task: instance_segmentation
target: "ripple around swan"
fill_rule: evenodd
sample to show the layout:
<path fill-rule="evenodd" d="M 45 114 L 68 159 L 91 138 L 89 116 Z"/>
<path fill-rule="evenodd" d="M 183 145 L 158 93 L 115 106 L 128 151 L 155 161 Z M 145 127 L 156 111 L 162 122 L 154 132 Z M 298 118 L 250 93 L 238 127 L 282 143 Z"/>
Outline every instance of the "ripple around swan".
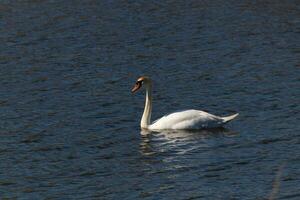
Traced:
<path fill-rule="evenodd" d="M 224 129 L 213 129 L 209 130 L 190 131 L 186 130 L 165 130 L 160 132 L 142 131 L 141 134 L 142 136 L 143 134 L 141 146 L 148 150 L 147 146 L 151 139 L 157 146 L 158 151 L 167 151 L 169 150 L 178 154 L 182 154 L 189 153 L 190 151 L 203 149 L 204 150 L 207 148 L 211 148 L 209 141 L 212 137 L 231 137 L 238 134 L 232 131 Z M 149 136 L 153 134 L 155 136 Z"/>

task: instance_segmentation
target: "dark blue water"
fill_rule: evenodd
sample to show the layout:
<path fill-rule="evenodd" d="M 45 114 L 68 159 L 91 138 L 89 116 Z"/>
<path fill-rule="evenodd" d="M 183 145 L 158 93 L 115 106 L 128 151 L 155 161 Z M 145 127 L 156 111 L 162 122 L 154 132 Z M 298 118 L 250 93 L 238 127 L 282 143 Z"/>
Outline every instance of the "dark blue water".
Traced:
<path fill-rule="evenodd" d="M 0 2 L 0 46 L 0 198 L 5 199 L 271 199 L 275 197 L 281 199 L 300 199 L 300 68 L 299 64 L 300 48 L 300 5 L 298 1 L 153 1 L 33 1 L 6 1 Z M 179 109 L 202 109 L 217 115 L 225 115 L 239 112 L 240 116 L 223 130 L 187 132 L 173 132 L 151 133 L 145 136 L 141 136 L 139 124 L 144 104 L 144 92 L 132 96 L 130 89 L 139 75 L 149 75 L 154 81 L 154 96 L 153 119 Z"/>

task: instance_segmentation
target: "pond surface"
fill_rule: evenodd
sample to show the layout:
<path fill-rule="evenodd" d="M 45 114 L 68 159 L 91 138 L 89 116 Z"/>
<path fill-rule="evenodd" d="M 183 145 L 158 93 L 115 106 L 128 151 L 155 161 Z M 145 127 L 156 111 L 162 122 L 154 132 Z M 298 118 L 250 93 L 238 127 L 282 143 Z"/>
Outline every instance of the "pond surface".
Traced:
<path fill-rule="evenodd" d="M 299 14 L 300 4 L 296 1 L 153 1 L 45 1 L 41 0 L 15 1 L 4 0 L 0 4 L 0 45 L 0 199 L 207 199 L 266 199 L 276 197 L 280 199 L 300 199 L 300 72 L 299 61 L 300 21 Z M 131 88 L 140 74 L 152 77 L 154 91 L 153 120 L 173 111 L 185 109 L 198 109 L 222 116 L 239 112 L 240 116 L 221 130 L 184 131 L 141 134 L 139 124 L 144 104 L 144 92 L 131 95 Z"/>

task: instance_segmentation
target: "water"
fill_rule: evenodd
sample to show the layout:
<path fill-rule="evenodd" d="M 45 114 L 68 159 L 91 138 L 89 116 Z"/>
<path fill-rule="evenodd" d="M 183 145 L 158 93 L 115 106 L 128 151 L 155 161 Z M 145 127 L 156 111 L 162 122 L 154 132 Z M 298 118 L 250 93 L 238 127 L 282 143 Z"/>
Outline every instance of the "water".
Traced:
<path fill-rule="evenodd" d="M 299 2 L 295 1 L 162 1 L 7 1 L 1 1 L 0 10 L 1 40 L 0 75 L 0 199 L 268 199 L 273 194 L 280 199 L 300 199 L 300 174 L 300 113 L 299 100 L 300 96 L 299 39 Z M 218 115 L 225 115 L 239 112 L 240 116 L 223 130 L 188 132 L 166 132 L 141 135 L 139 125 L 144 103 L 144 93 L 131 94 L 130 90 L 138 76 L 145 74 L 153 78 L 154 86 L 154 101 L 153 120 L 177 109 L 202 109 Z"/>

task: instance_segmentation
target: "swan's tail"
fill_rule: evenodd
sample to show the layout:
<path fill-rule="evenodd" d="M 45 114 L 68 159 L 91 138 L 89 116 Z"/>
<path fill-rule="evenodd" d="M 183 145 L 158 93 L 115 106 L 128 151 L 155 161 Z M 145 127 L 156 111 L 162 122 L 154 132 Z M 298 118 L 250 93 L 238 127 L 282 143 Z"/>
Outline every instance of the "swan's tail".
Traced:
<path fill-rule="evenodd" d="M 226 123 L 232 120 L 238 116 L 240 114 L 238 113 L 235 114 L 230 116 L 224 117 L 222 117 L 223 121 L 223 123 Z"/>

